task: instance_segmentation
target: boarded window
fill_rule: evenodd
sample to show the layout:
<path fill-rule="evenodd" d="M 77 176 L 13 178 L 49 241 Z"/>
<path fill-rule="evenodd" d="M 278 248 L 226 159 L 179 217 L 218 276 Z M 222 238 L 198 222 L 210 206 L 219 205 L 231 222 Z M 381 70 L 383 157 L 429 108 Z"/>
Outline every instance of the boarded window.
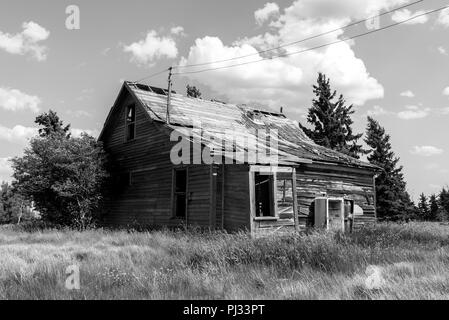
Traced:
<path fill-rule="evenodd" d="M 174 172 L 174 185 L 173 189 L 174 193 L 174 215 L 179 218 L 186 218 L 186 207 L 187 185 L 187 169 L 176 169 Z"/>
<path fill-rule="evenodd" d="M 135 127 L 136 117 L 135 110 L 135 106 L 134 104 L 127 107 L 126 120 L 126 125 L 125 123 L 126 131 L 126 141 L 134 140 L 135 136 Z"/>

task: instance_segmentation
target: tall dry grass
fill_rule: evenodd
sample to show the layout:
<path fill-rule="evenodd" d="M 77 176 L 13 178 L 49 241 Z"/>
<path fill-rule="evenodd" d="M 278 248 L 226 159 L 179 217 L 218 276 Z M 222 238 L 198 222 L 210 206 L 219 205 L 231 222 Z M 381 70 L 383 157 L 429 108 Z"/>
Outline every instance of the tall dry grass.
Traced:
<path fill-rule="evenodd" d="M 15 226 L 0 227 L 0 299 L 445 299 L 449 298 L 449 227 L 433 223 L 411 223 L 407 224 L 381 224 L 350 234 L 311 232 L 307 234 L 284 234 L 251 240 L 245 233 L 235 234 L 157 231 L 153 232 L 138 232 L 95 230 L 80 232 L 69 230 L 50 230 L 27 232 Z M 65 289 L 66 267 L 74 264 L 79 266 L 81 273 L 81 289 L 72 291 Z"/>

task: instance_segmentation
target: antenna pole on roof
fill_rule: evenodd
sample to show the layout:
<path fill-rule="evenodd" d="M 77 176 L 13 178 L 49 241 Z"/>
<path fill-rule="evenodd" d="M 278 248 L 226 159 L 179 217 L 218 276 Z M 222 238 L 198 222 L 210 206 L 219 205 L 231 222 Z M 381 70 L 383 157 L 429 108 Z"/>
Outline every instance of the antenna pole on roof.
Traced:
<path fill-rule="evenodd" d="M 170 111 L 171 97 L 171 93 L 172 79 L 171 81 L 172 73 L 172 67 L 171 67 L 167 70 L 169 70 L 168 80 L 168 84 L 167 101 L 166 119 L 166 123 L 169 124 L 170 124 Z"/>

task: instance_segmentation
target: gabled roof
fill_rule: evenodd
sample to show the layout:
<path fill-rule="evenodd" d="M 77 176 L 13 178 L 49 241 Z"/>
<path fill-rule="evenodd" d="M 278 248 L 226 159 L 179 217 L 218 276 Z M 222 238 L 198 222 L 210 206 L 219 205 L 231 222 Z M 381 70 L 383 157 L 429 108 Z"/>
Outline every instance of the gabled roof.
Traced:
<path fill-rule="evenodd" d="M 231 131 L 237 136 L 248 136 L 257 141 L 256 130 L 270 129 L 270 132 L 277 132 L 277 137 L 271 135 L 270 139 L 277 142 L 279 164 L 288 165 L 302 163 L 321 162 L 347 165 L 353 167 L 360 167 L 375 170 L 375 166 L 327 148 L 318 145 L 306 136 L 299 126 L 297 121 L 289 119 L 283 114 L 257 109 L 244 105 L 239 105 L 186 97 L 172 91 L 170 107 L 170 123 L 166 125 L 167 90 L 129 82 L 125 82 L 121 92 L 126 88 L 129 92 L 142 106 L 153 121 L 163 123 L 171 129 L 176 130 L 189 137 L 195 138 L 195 135 L 200 135 L 204 144 L 217 147 L 217 138 L 221 138 Z M 245 143 L 237 139 L 234 143 L 234 150 L 244 150 L 250 152 L 255 152 L 260 149 L 257 143 Z M 194 128 L 194 124 L 201 124 L 202 132 L 198 133 Z"/>

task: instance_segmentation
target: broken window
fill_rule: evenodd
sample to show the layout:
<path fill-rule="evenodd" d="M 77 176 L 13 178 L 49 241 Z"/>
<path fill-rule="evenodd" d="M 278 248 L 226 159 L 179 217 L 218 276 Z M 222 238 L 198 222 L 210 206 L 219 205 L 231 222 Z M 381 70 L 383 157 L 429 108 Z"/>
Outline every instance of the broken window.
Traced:
<path fill-rule="evenodd" d="M 260 217 L 275 216 L 275 212 L 273 204 L 273 183 L 274 179 L 272 174 L 263 173 L 255 172 L 255 186 L 256 208 L 256 217 Z"/>
<path fill-rule="evenodd" d="M 277 182 L 277 199 L 276 197 L 277 202 L 278 214 L 280 219 L 288 219 L 293 218 L 294 214 L 293 199 L 293 183 L 292 179 L 279 179 L 278 177 Z"/>
<path fill-rule="evenodd" d="M 174 174 L 174 189 L 173 187 L 174 195 L 174 213 L 175 217 L 180 218 L 186 218 L 186 211 L 187 205 L 186 207 L 187 187 L 187 169 L 175 169 Z"/>
<path fill-rule="evenodd" d="M 125 123 L 126 131 L 126 141 L 134 140 L 135 136 L 135 124 L 136 120 L 135 109 L 135 105 L 133 104 L 127 107 L 126 120 L 126 125 Z"/>

